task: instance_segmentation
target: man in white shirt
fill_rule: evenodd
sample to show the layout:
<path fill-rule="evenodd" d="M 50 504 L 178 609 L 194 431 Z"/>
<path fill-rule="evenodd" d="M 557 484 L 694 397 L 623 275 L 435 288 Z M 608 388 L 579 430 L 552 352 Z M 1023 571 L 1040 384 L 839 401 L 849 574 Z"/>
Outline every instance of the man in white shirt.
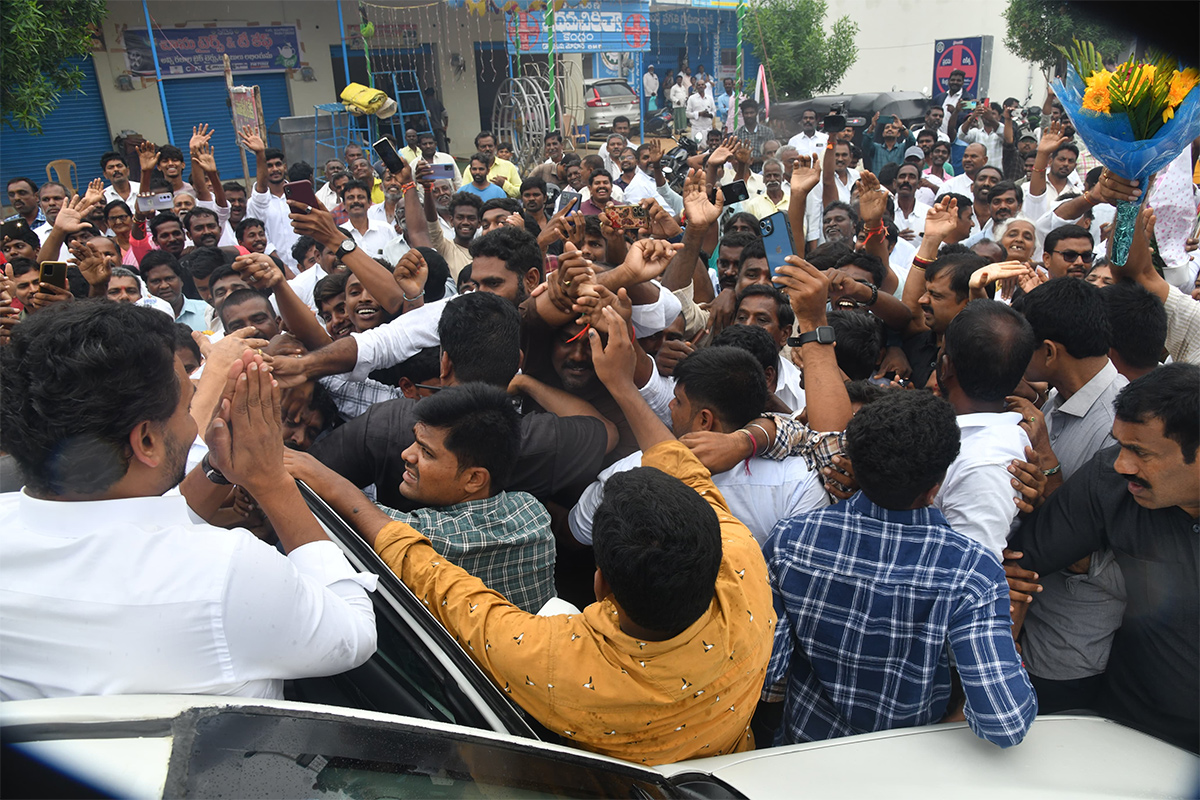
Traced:
<path fill-rule="evenodd" d="M 418 135 L 417 142 L 422 160 L 431 165 L 448 165 L 452 167 L 453 177 L 451 178 L 454 190 L 458 191 L 461 187 L 463 181 L 461 172 L 454 158 L 446 153 L 436 150 L 436 140 L 432 133 L 425 132 Z"/>
<path fill-rule="evenodd" d="M 289 217 L 291 210 L 284 195 L 287 167 L 283 152 L 274 148 L 268 149 L 262 137 L 248 126 L 239 133 L 239 141 L 256 154 L 256 181 L 247 204 L 247 216 L 262 220 L 269 240 L 275 246 L 280 257 L 287 266 L 294 269 L 296 264 L 291 254 L 291 248 L 298 236 L 292 229 Z"/>
<path fill-rule="evenodd" d="M 156 311 L 124 303 L 76 303 L 26 321 L 15 330 L 0 372 L 6 449 L 16 459 L 25 482 L 24 490 L 0 497 L 0 696 L 5 700 L 104 694 L 214 694 L 282 698 L 283 680 L 336 674 L 363 664 L 376 648 L 376 631 L 370 598 L 376 577 L 356 572 L 316 521 L 285 469 L 278 391 L 259 357 L 248 351 L 230 368 L 222 399 L 228 403 L 207 429 L 208 455 L 185 477 L 189 449 L 198 427 L 189 410 L 195 390 L 175 352 L 174 323 Z M 228 498 L 233 483 L 248 491 L 273 525 L 287 557 L 245 530 L 217 528 L 202 522 Z M 52 423 L 33 410 L 52 397 L 57 412 Z M 81 382 L 90 382 L 87 393 L 75 391 Z"/>
<path fill-rule="evenodd" d="M 945 109 L 940 105 L 931 103 L 926 110 L 924 119 L 923 126 L 910 130 L 914 137 L 918 137 L 922 130 L 927 130 L 936 135 L 936 140 L 950 142 L 950 138 L 943 129 L 943 124 L 945 116 Z"/>
<path fill-rule="evenodd" d="M 656 74 L 654 65 L 648 65 L 642 80 L 643 84 L 644 96 L 648 101 L 656 96 L 660 85 L 659 79 Z"/>
<path fill-rule="evenodd" d="M 799 155 L 811 157 L 819 155 L 823 152 L 828 140 L 828 134 L 816 130 L 817 116 L 815 110 L 809 109 L 802 112 L 800 121 L 801 131 L 789 139 L 787 145 L 796 148 Z"/>
<path fill-rule="evenodd" d="M 998 113 L 991 107 L 980 106 L 963 121 L 960 127 L 961 139 L 969 143 L 979 143 L 985 147 L 989 163 L 998 169 L 1002 169 L 1003 161 L 1003 132 Z"/>
<path fill-rule="evenodd" d="M 139 182 L 129 180 L 129 170 L 123 156 L 119 152 L 111 151 L 104 154 L 101 158 L 102 173 L 110 181 L 110 185 L 104 189 L 104 203 L 116 200 L 122 200 L 132 207 L 140 190 Z"/>
<path fill-rule="evenodd" d="M 715 105 L 712 98 L 708 93 L 707 85 L 704 81 L 697 79 L 695 83 L 695 93 L 690 96 L 687 101 L 686 112 L 692 127 L 692 138 L 699 143 L 703 143 L 706 139 L 708 132 L 713 129 L 715 114 Z"/>
<path fill-rule="evenodd" d="M 671 428 L 677 438 L 692 432 L 708 431 L 731 433 L 746 425 L 763 412 L 767 399 L 767 384 L 762 365 L 747 351 L 732 346 L 704 348 L 683 359 L 674 368 L 674 397 L 670 407 Z M 745 523 L 761 547 L 779 520 L 830 504 L 819 474 L 811 470 L 803 458 L 797 456 L 778 461 L 757 457 L 713 477 L 735 516 Z M 592 518 L 603 499 L 605 483 L 612 475 L 642 466 L 639 452 L 618 461 L 600 473 L 598 480 L 587 488 L 569 515 L 570 528 L 576 539 L 585 544 L 591 544 Z"/>
<path fill-rule="evenodd" d="M 989 163 L 986 148 L 982 144 L 974 143 L 967 146 L 963 154 L 962 161 L 963 172 L 944 181 L 936 196 L 940 197 L 946 194 L 958 194 L 966 196 L 974 200 L 974 193 L 973 188 L 976 176 L 981 168 Z"/>
<path fill-rule="evenodd" d="M 338 176 L 346 173 L 346 168 L 342 161 L 336 158 L 327 160 L 324 166 L 324 173 L 325 183 L 315 192 L 318 199 L 326 209 L 332 209 L 341 202 L 334 186 L 334 179 Z"/>
<path fill-rule="evenodd" d="M 920 181 L 920 168 L 909 161 L 899 167 L 896 180 L 895 215 L 893 219 L 903 237 L 907 231 L 913 234 L 909 241 L 919 241 L 924 231 L 925 217 L 932 208 L 916 200 L 916 191 Z"/>
<path fill-rule="evenodd" d="M 1036 345 L 1030 323 L 1008 306 L 995 300 L 978 300 L 968 303 L 948 325 L 935 363 L 937 380 L 941 394 L 955 409 L 962 437 L 960 453 L 948 470 L 934 503 L 954 529 L 980 542 L 1000 558 L 1018 510 L 1009 467 L 1013 460 L 1024 461 L 1030 441 L 1020 413 L 1004 411 L 1006 399 L 1021 381 Z"/>
<path fill-rule="evenodd" d="M 358 247 L 371 258 L 378 258 L 382 256 L 384 248 L 396 236 L 393 228 L 385 222 L 373 219 L 368 216 L 370 205 L 370 191 L 363 182 L 355 180 L 348 183 L 343 191 L 344 202 L 349 218 L 346 228 Z"/>
<path fill-rule="evenodd" d="M 688 100 L 688 89 L 684 82 L 684 75 L 680 73 L 675 75 L 675 82 L 668 90 L 668 97 L 672 110 L 672 116 L 675 133 L 680 134 L 687 130 L 687 117 L 686 108 Z"/>

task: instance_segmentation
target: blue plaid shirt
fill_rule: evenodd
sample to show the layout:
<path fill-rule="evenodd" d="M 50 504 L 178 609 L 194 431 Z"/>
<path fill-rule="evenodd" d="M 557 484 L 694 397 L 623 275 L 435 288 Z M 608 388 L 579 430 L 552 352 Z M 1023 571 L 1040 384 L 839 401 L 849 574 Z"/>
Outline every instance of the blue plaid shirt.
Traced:
<path fill-rule="evenodd" d="M 1001 565 L 982 545 L 952 530 L 935 507 L 897 512 L 877 506 L 861 492 L 845 502 L 779 522 L 765 546 L 778 622 L 762 699 L 772 702 L 785 698 L 784 722 L 775 743 L 796 743 L 937 722 L 945 713 L 951 688 L 949 654 L 952 649 L 966 697 L 965 716 L 975 734 L 1003 747 L 1020 743 L 1037 712 L 1037 700 L 1012 640 L 1007 583 Z"/>

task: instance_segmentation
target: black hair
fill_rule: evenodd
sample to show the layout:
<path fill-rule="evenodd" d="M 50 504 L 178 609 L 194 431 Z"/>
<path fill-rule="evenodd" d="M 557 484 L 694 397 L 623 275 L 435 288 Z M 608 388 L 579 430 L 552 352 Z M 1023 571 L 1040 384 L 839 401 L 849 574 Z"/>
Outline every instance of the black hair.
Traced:
<path fill-rule="evenodd" d="M 419 144 L 423 139 L 430 139 L 436 141 L 436 137 L 434 135 L 431 131 L 424 131 L 418 133 L 416 140 Z"/>
<path fill-rule="evenodd" d="M 872 283 L 877 287 L 883 283 L 887 273 L 887 269 L 883 263 L 878 257 L 864 251 L 850 251 L 841 257 L 834 266 L 839 269 L 848 266 L 853 266 L 867 271 L 870 275 Z"/>
<path fill-rule="evenodd" d="M 477 161 L 487 167 L 488 159 L 487 155 L 481 152 L 477 152 L 473 154 L 468 158 L 469 163 Z"/>
<path fill-rule="evenodd" d="M 440 253 L 431 247 L 418 247 L 417 249 L 425 259 L 428 271 L 425 289 L 425 302 L 432 302 L 443 299 L 450 274 L 448 263 Z"/>
<path fill-rule="evenodd" d="M 418 402 L 413 410 L 418 421 L 428 426 L 446 430 L 445 446 L 459 461 L 459 472 L 468 467 L 478 467 L 488 470 L 492 496 L 504 489 L 519 454 L 521 438 L 520 418 L 504 388 L 484 383 L 466 383 L 446 388 Z"/>
<path fill-rule="evenodd" d="M 753 259 L 767 259 L 765 246 L 760 236 L 744 247 L 739 258 L 739 274 L 748 260 Z"/>
<path fill-rule="evenodd" d="M 34 194 L 38 192 L 39 188 L 38 184 L 26 177 L 17 177 L 9 180 L 6 185 L 6 189 L 15 183 L 24 182 L 30 185 Z"/>
<path fill-rule="evenodd" d="M 501 141 L 497 143 L 496 148 L 498 150 L 502 149 L 506 149 L 510 151 L 514 151 L 515 149 L 511 141 Z"/>
<path fill-rule="evenodd" d="M 440 376 L 440 358 L 441 348 L 436 345 L 422 349 L 417 353 L 394 367 L 396 379 L 407 378 L 415 384 L 425 383 Z"/>
<path fill-rule="evenodd" d="M 1200 366 L 1181 362 L 1176 362 L 1155 369 L 1127 385 L 1118 395 L 1114 403 L 1116 418 L 1129 423 L 1145 423 L 1150 418 L 1157 418 L 1162 422 L 1164 435 L 1179 444 L 1185 464 L 1195 463 L 1200 434 Z"/>
<path fill-rule="evenodd" d="M 17 257 L 9 259 L 7 263 L 11 267 L 14 278 L 19 277 L 29 272 L 40 270 L 39 262 L 34 259 L 23 257 Z"/>
<path fill-rule="evenodd" d="M 220 219 L 216 212 L 209 208 L 202 206 L 195 206 L 184 215 L 181 222 L 182 226 L 185 231 L 190 233 L 190 228 L 193 218 L 208 216 L 220 223 Z"/>
<path fill-rule="evenodd" d="M 473 259 L 481 256 L 498 258 L 503 260 L 508 271 L 515 273 L 522 281 L 529 270 L 534 269 L 538 271 L 539 280 L 544 277 L 544 260 L 535 236 L 527 231 L 506 225 L 490 231 L 471 242 L 469 252 Z"/>
<path fill-rule="evenodd" d="M 1130 366 L 1141 369 L 1156 368 L 1165 345 L 1168 327 L 1168 320 L 1164 305 L 1158 298 L 1138 284 L 1126 279 L 1100 289 L 1111 332 L 1110 346 Z"/>
<path fill-rule="evenodd" d="M 970 292 L 970 279 L 974 272 L 990 263 L 981 256 L 968 251 L 964 253 L 953 253 L 942 255 L 936 260 L 925 268 L 925 279 L 927 283 L 933 281 L 943 270 L 950 271 L 950 288 L 954 293 L 958 301 L 966 300 Z M 989 283 L 989 297 L 994 294 L 994 283 Z"/>
<path fill-rule="evenodd" d="M 107 164 L 111 161 L 116 160 L 120 161 L 127 166 L 124 156 L 120 153 L 115 151 L 107 151 L 100 158 L 100 165 L 102 173 L 106 168 Z"/>
<path fill-rule="evenodd" d="M 612 590 L 613 597 L 634 623 L 673 638 L 701 617 L 711 605 L 721 561 L 721 528 L 714 509 L 698 493 L 679 480 L 652 467 L 641 467 L 613 475 L 605 483 L 604 498 L 593 517 L 593 543 L 597 567 Z"/>
<path fill-rule="evenodd" d="M 953 406 L 931 393 L 920 391 L 890 391 L 862 408 L 847 424 L 845 448 L 854 465 L 855 474 L 864 495 L 876 505 L 893 510 L 906 510 L 942 481 L 949 466 L 958 456 L 960 448 L 960 433 Z"/>
<path fill-rule="evenodd" d="M 281 149 L 268 147 L 264 152 L 264 159 L 268 162 L 275 159 L 286 161 L 285 155 Z"/>
<path fill-rule="evenodd" d="M 1073 153 L 1078 159 L 1079 153 L 1079 147 L 1070 141 L 1061 143 L 1052 154 L 1052 158 L 1057 156 L 1058 153 L 1065 150 Z"/>
<path fill-rule="evenodd" d="M 174 145 L 167 144 L 159 147 L 158 152 L 159 159 L 176 160 L 181 162 L 185 161 L 182 151 Z"/>
<path fill-rule="evenodd" d="M 526 191 L 533 189 L 538 189 L 544 194 L 548 193 L 545 180 L 538 176 L 531 176 L 523 179 L 520 189 L 522 194 Z"/>
<path fill-rule="evenodd" d="M 240 244 L 243 240 L 247 229 L 251 227 L 259 227 L 263 228 L 265 234 L 265 224 L 262 219 L 246 216 L 235 226 L 235 237 Z"/>
<path fill-rule="evenodd" d="M 132 211 L 126 202 L 119 199 L 108 202 L 104 207 L 104 213 L 106 220 L 110 212 L 115 208 L 119 208 L 124 210 L 128 214 L 132 216 Z"/>
<path fill-rule="evenodd" d="M 340 271 L 327 275 L 316 282 L 313 292 L 314 296 L 314 304 L 319 311 L 324 303 L 345 292 L 345 286 L 349 273 Z"/>
<path fill-rule="evenodd" d="M 229 332 L 225 313 L 232 307 L 256 300 L 266 302 L 269 313 L 275 317 L 277 313 L 267 297 L 258 290 L 247 288 L 236 290 L 227 295 L 223 302 L 218 315 L 223 328 L 227 333 Z"/>
<path fill-rule="evenodd" d="M 596 177 L 603 177 L 608 178 L 611 183 L 612 177 L 608 170 L 601 168 L 599 168 L 592 171 L 588 179 L 588 183 L 589 187 Z"/>
<path fill-rule="evenodd" d="M 458 382 L 482 382 L 506 388 L 518 371 L 520 360 L 520 315 L 512 304 L 497 295 L 487 292 L 471 292 L 446 303 L 438 324 L 438 334 L 441 346 L 453 365 L 455 377 Z"/>
<path fill-rule="evenodd" d="M 967 396 L 973 400 L 988 402 L 1003 401 L 1019 384 L 1030 362 L 1035 346 L 1033 330 L 1025 318 L 1005 304 L 992 300 L 976 300 L 969 303 L 951 322 L 944 335 L 944 351 L 955 372 L 959 384 Z"/>
<path fill-rule="evenodd" d="M 1067 239 L 1087 239 L 1090 246 L 1094 246 L 1094 240 L 1089 230 L 1079 225 L 1069 224 L 1054 229 L 1047 233 L 1043 241 L 1043 253 L 1047 257 L 1054 252 L 1060 241 Z"/>
<path fill-rule="evenodd" d="M 734 314 L 747 297 L 764 296 L 773 300 L 776 305 L 776 312 L 780 328 L 784 331 L 790 333 L 795 323 L 795 315 L 788 299 L 779 289 L 772 285 L 752 284 L 745 287 L 737 299 L 737 303 Z"/>
<path fill-rule="evenodd" d="M 814 249 L 806 256 L 806 260 L 816 268 L 821 271 L 833 268 L 846 256 L 854 252 L 846 243 L 840 242 L 825 242 Z"/>
<path fill-rule="evenodd" d="M 873 315 L 849 310 L 834 310 L 827 313 L 828 324 L 833 328 L 836 335 L 835 354 L 839 368 L 852 380 L 864 380 L 872 377 L 879 360 L 885 339 L 882 323 Z"/>
<path fill-rule="evenodd" d="M 835 201 L 825 206 L 822 211 L 821 218 L 823 222 L 825 216 L 832 210 L 841 210 L 845 211 L 856 228 L 859 224 L 860 218 L 856 210 L 849 204 L 839 201 Z"/>
<path fill-rule="evenodd" d="M 181 266 L 195 279 L 205 279 L 210 277 L 217 268 L 228 263 L 226 256 L 219 248 L 210 246 L 197 246 L 185 255 L 180 261 Z"/>
<path fill-rule="evenodd" d="M 498 208 L 503 210 L 509 214 L 519 213 L 521 209 L 520 201 L 514 198 L 505 197 L 503 198 L 493 198 L 484 202 L 480 210 L 480 217 L 487 212 Z"/>
<path fill-rule="evenodd" d="M 183 269 L 179 261 L 172 253 L 161 250 L 152 250 L 143 257 L 138 268 L 142 278 L 146 281 L 148 273 L 154 268 L 160 266 L 167 266 L 174 272 L 177 277 L 183 278 Z"/>
<path fill-rule="evenodd" d="M 95 495 L 108 489 L 126 474 L 131 456 L 129 435 L 141 422 L 164 423 L 174 415 L 181 395 L 175 372 L 175 322 L 155 309 L 97 299 L 72 302 L 35 314 L 14 328 L 10 344 L 0 349 L 0 388 L 5 400 L 0 406 L 0 448 L 14 457 L 34 495 Z M 191 441 L 177 443 L 186 451 Z"/>
<path fill-rule="evenodd" d="M 155 215 L 150 221 L 148 225 L 149 230 L 152 236 L 155 236 L 159 227 L 165 223 L 174 222 L 180 225 L 181 230 L 183 230 L 183 225 L 178 216 L 172 212 L 164 211 Z"/>
<path fill-rule="evenodd" d="M 1024 194 L 1023 189 L 1014 182 L 1009 180 L 1001 180 L 992 187 L 989 192 L 989 203 L 992 198 L 1010 191 L 1014 191 L 1018 205 L 1023 204 Z"/>
<path fill-rule="evenodd" d="M 779 349 L 776 342 L 764 328 L 742 324 L 735 324 L 726 327 L 712 339 L 710 346 L 714 348 L 719 347 L 733 347 L 750 353 L 765 371 L 769 369 L 779 371 Z"/>
<path fill-rule="evenodd" d="M 474 140 L 474 146 L 478 149 L 480 140 L 486 138 L 492 138 L 495 142 L 495 135 L 491 131 L 485 130 L 477 134 Z"/>
<path fill-rule="evenodd" d="M 768 391 L 764 369 L 757 359 L 746 350 L 735 347 L 710 346 L 688 355 L 675 366 L 673 373 L 676 385 L 684 389 L 693 408 L 704 407 L 712 411 L 727 432 L 741 428 L 762 413 L 767 401 Z"/>
<path fill-rule="evenodd" d="M 245 194 L 247 193 L 246 187 L 241 183 L 234 181 L 226 181 L 221 185 L 225 192 L 235 191 L 239 191 Z"/>
<path fill-rule="evenodd" d="M 365 192 L 369 199 L 371 195 L 373 187 L 368 184 L 364 181 L 353 177 L 344 184 L 341 193 L 343 198 L 348 191 L 353 188 L 357 188 Z"/>
<path fill-rule="evenodd" d="M 848 396 L 851 404 L 857 403 L 861 406 L 878 400 L 892 390 L 872 383 L 868 380 L 852 380 L 845 383 Z"/>
<path fill-rule="evenodd" d="M 898 174 L 900 165 L 890 162 L 883 165 L 879 172 L 878 177 L 879 184 L 887 185 L 892 184 L 895 180 Z"/>
<path fill-rule="evenodd" d="M 85 299 L 89 297 L 90 293 L 90 285 L 77 266 L 69 264 L 66 271 L 67 287 L 75 299 Z"/>
<path fill-rule="evenodd" d="M 736 223 L 741 222 L 748 224 L 752 230 L 744 234 L 753 236 L 757 239 L 761 239 L 762 235 L 758 218 L 748 212 L 737 212 L 729 217 L 722 226 L 722 236 L 731 235 L 733 227 Z"/>
<path fill-rule="evenodd" d="M 481 218 L 483 202 L 479 195 L 468 192 L 459 191 L 452 196 L 449 203 L 449 209 L 452 215 L 460 206 L 471 206 Z"/>
<path fill-rule="evenodd" d="M 946 193 L 940 197 L 947 202 L 952 199 L 956 201 L 956 213 L 958 217 L 962 217 L 963 213 L 973 211 L 973 202 L 971 198 L 965 195 L 954 193 Z"/>
<path fill-rule="evenodd" d="M 581 166 L 586 166 L 595 169 L 602 169 L 604 162 L 600 156 L 595 154 L 584 156 L 581 162 Z"/>
<path fill-rule="evenodd" d="M 26 224 L 20 225 L 16 236 L 10 236 L 7 238 L 23 241 L 31 246 L 35 253 L 35 258 L 40 251 L 41 245 L 41 241 L 37 234 L 30 228 Z"/>
<path fill-rule="evenodd" d="M 552 140 L 557 140 L 561 142 L 563 139 L 561 132 L 557 130 L 552 130 L 545 133 L 543 139 L 544 143 L 549 142 Z"/>
<path fill-rule="evenodd" d="M 314 168 L 305 161 L 300 161 L 290 165 L 287 170 L 287 179 L 292 182 L 303 181 L 311 181 L 314 174 Z"/>
<path fill-rule="evenodd" d="M 300 235 L 291 247 L 291 255 L 298 263 L 302 262 L 311 248 L 316 247 L 323 251 L 325 247 L 312 237 L 307 235 Z"/>
<path fill-rule="evenodd" d="M 1079 359 L 1107 355 L 1111 345 L 1112 331 L 1103 299 L 1099 289 L 1082 280 L 1062 276 L 1040 285 L 1024 296 L 1020 310 L 1029 322 L 1038 342 L 1049 340 L 1062 344 L 1071 357 Z"/>
<path fill-rule="evenodd" d="M 761 243 L 761 236 L 749 233 L 728 233 L 723 235 L 718 246 L 718 250 L 724 247 L 728 247 L 738 249 L 742 249 L 755 242 Z"/>
<path fill-rule="evenodd" d="M 175 336 L 174 351 L 187 350 L 193 355 L 198 365 L 203 363 L 203 358 L 199 347 L 191 335 L 192 329 L 187 325 L 183 323 L 175 323 Z"/>

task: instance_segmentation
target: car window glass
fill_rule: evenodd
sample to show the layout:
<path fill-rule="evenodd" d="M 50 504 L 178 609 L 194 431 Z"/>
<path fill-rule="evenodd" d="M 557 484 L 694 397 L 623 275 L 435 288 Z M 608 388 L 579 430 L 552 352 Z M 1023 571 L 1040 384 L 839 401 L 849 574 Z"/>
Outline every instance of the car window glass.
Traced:
<path fill-rule="evenodd" d="M 600 97 L 633 96 L 633 93 L 629 87 L 622 83 L 599 83 L 594 86 Z"/>

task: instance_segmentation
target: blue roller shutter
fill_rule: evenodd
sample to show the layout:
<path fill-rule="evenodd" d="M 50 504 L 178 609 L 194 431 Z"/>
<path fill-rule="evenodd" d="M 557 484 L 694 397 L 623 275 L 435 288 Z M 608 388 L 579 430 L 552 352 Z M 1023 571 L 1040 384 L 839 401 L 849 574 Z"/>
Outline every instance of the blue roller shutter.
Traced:
<path fill-rule="evenodd" d="M 223 180 L 242 180 L 242 168 L 231 117 L 224 77 L 219 75 L 208 77 L 165 79 L 164 84 L 175 143 L 184 153 L 190 175 L 190 159 L 188 145 L 194 126 L 205 123 L 216 131 L 211 141 L 216 153 L 218 169 Z M 261 94 L 265 124 L 269 131 L 279 118 L 291 115 L 286 73 L 250 74 L 234 74 L 234 85 L 259 85 Z M 248 164 L 251 175 L 255 175 L 255 160 L 250 156 Z M 267 141 L 269 146 L 278 146 L 278 142 Z"/>
<path fill-rule="evenodd" d="M 11 178 L 28 177 L 39 185 L 46 181 L 46 165 L 51 161 L 64 158 L 73 160 L 78 168 L 77 191 L 93 178 L 102 176 L 99 161 L 102 154 L 113 149 L 93 63 L 91 56 L 80 59 L 73 59 L 69 62 L 79 67 L 84 75 L 79 92 L 60 96 L 58 108 L 42 121 L 43 133 L 39 136 L 22 129 L 14 130 L 0 123 L 0 176 L 5 184 Z"/>

